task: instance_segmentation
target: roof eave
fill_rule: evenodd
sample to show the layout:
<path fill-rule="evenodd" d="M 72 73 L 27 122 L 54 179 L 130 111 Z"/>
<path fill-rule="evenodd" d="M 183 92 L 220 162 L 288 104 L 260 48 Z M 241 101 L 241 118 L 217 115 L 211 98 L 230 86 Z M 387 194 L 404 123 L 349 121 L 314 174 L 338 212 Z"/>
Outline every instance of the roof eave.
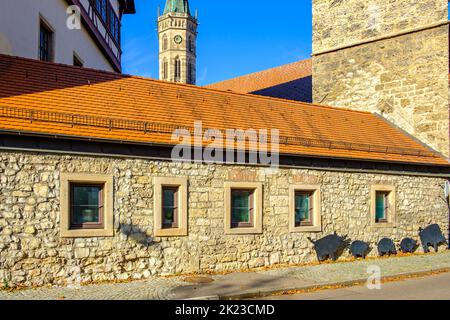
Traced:
<path fill-rule="evenodd" d="M 158 142 L 148 142 L 129 140 L 124 140 L 104 138 L 94 137 L 86 137 L 80 136 L 45 133 L 29 131 L 10 130 L 6 129 L 0 129 L 0 134 L 12 134 L 24 136 L 45 137 L 45 138 L 64 139 L 99 142 L 116 143 L 126 145 L 137 145 L 153 147 L 167 147 L 167 148 L 175 146 L 175 144 Z M 321 155 L 303 154 L 280 152 L 280 156 L 316 159 L 325 159 L 336 160 L 355 161 L 377 163 L 393 164 L 413 166 L 420 166 L 444 168 L 450 168 L 450 162 L 443 164 L 425 162 L 418 162 L 391 160 L 386 160 L 370 158 L 355 158 L 349 157 L 329 156 Z"/>
<path fill-rule="evenodd" d="M 135 2 L 134 0 L 119 0 L 120 8 L 122 13 L 125 14 L 134 14 L 136 13 L 136 9 Z"/>

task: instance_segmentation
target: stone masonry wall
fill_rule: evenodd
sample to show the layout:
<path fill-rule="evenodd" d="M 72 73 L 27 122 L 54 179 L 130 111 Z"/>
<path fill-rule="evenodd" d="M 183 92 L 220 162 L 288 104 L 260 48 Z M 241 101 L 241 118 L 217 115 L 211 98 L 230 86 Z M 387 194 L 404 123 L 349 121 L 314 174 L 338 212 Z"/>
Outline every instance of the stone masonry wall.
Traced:
<path fill-rule="evenodd" d="M 195 85 L 196 73 L 196 64 L 197 26 L 186 16 L 177 16 L 177 18 L 172 17 L 172 13 L 159 18 L 158 23 L 159 45 L 159 79 L 164 81 L 162 64 L 164 59 L 166 59 L 168 63 L 167 79 L 166 80 L 174 82 L 175 80 L 175 59 L 178 57 L 181 61 L 182 67 L 181 65 L 180 83 L 190 83 L 188 76 L 188 63 L 191 62 L 193 69 L 193 82 Z M 163 50 L 163 40 L 165 35 L 167 39 L 168 46 L 167 50 Z M 193 42 L 193 52 L 189 51 L 188 44 L 189 38 L 191 38 Z M 176 44 L 174 40 L 177 35 L 181 36 L 183 40 L 180 44 Z"/>
<path fill-rule="evenodd" d="M 391 237 L 398 243 L 403 237 L 410 236 L 417 239 L 418 229 L 432 223 L 439 223 L 444 232 L 448 229 L 448 208 L 443 196 L 444 179 L 421 177 L 360 173 L 330 172 L 300 169 L 271 169 L 241 166 L 182 164 L 160 161 L 11 152 L 1 151 L 0 159 L 0 279 L 10 286 L 54 284 L 65 285 L 74 275 L 74 268 L 80 268 L 82 282 L 121 279 L 140 279 L 152 276 L 203 271 L 216 271 L 233 270 L 273 265 L 280 263 L 297 263 L 313 261 L 316 257 L 307 236 L 317 239 L 335 231 L 354 240 L 358 239 L 371 242 L 373 247 L 382 237 Z M 115 235 L 111 237 L 67 239 L 59 237 L 60 214 L 59 209 L 60 176 L 61 172 L 94 173 L 111 173 L 114 178 L 114 223 Z M 187 176 L 189 180 L 189 236 L 174 238 L 157 238 L 153 236 L 153 178 L 161 176 Z M 263 183 L 263 235 L 224 235 L 224 181 L 258 181 Z M 322 233 L 288 233 L 288 196 L 289 184 L 320 184 L 322 195 Z M 395 228 L 381 229 L 371 227 L 369 215 L 370 188 L 371 184 L 393 184 L 396 188 L 397 223 Z M 370 255 L 377 254 L 375 248 Z"/>
<path fill-rule="evenodd" d="M 316 52 L 346 45 L 356 42 L 366 40 L 373 37 L 377 37 L 416 28 L 424 27 L 437 22 L 448 20 L 448 0 L 367 0 L 363 1 L 359 0 L 313 0 L 313 52 Z"/>
<path fill-rule="evenodd" d="M 385 0 L 369 1 L 347 0 L 313 0 L 313 49 L 313 76 L 313 101 L 317 103 L 373 112 L 381 114 L 396 125 L 444 154 L 449 156 L 449 105 L 448 90 L 449 56 L 449 34 L 447 25 L 442 26 L 371 42 L 375 38 L 427 26 L 447 20 L 448 4 L 446 0 L 413 1 L 409 0 Z M 352 44 L 360 41 L 369 41 L 366 43 L 329 52 L 325 51 Z"/>

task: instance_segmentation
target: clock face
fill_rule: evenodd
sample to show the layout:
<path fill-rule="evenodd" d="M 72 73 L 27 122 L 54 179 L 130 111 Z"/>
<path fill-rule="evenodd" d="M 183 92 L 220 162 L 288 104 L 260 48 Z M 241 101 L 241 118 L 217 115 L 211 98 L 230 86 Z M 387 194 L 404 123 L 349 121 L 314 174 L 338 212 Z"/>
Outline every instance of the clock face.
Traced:
<path fill-rule="evenodd" d="M 176 35 L 174 39 L 175 43 L 180 44 L 182 43 L 183 39 L 180 35 Z"/>

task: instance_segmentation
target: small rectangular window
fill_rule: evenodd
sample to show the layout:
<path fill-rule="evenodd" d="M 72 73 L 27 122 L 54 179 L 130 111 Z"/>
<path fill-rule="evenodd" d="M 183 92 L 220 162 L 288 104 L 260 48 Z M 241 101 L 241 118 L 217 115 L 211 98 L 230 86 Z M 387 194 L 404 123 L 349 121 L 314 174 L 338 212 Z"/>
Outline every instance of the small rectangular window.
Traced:
<path fill-rule="evenodd" d="M 162 190 L 162 229 L 173 228 L 178 228 L 178 216 L 179 206 L 178 201 L 179 187 L 163 187 Z"/>
<path fill-rule="evenodd" d="M 293 184 L 289 186 L 289 232 L 322 232 L 321 195 L 321 185 L 305 184 Z"/>
<path fill-rule="evenodd" d="M 168 64 L 166 60 L 164 60 L 162 64 L 162 70 L 163 76 L 163 80 L 167 80 L 168 76 Z"/>
<path fill-rule="evenodd" d="M 78 56 L 74 54 L 73 59 L 73 65 L 79 67 L 83 67 L 83 63 L 81 59 L 79 58 L 78 57 Z"/>
<path fill-rule="evenodd" d="M 120 20 L 113 7 L 108 0 L 91 0 L 95 2 L 95 9 L 97 12 L 100 19 L 103 23 L 107 30 L 109 30 L 111 36 L 118 45 L 120 41 Z"/>
<path fill-rule="evenodd" d="M 235 190 L 237 189 L 231 191 L 231 213 L 232 215 L 231 220 L 232 228 L 250 228 L 254 226 L 254 190 Z"/>
<path fill-rule="evenodd" d="M 387 192 L 376 192 L 376 209 L 375 216 L 376 222 L 381 223 L 386 223 L 388 220 L 389 199 L 389 193 Z"/>
<path fill-rule="evenodd" d="M 391 228 L 395 226 L 396 220 L 396 193 L 395 186 L 386 184 L 375 184 L 371 186 L 370 199 L 370 212 L 371 226 L 377 228 Z"/>
<path fill-rule="evenodd" d="M 103 210 L 104 206 L 103 199 L 104 198 L 103 193 L 104 185 L 94 185 L 71 183 L 70 186 L 70 223 L 71 229 L 99 229 L 103 228 Z"/>
<path fill-rule="evenodd" d="M 180 82 L 181 78 L 181 60 L 177 57 L 175 60 L 175 67 L 174 78 L 175 82 Z"/>
<path fill-rule="evenodd" d="M 259 182 L 230 181 L 224 183 L 225 192 L 224 195 L 224 230 L 226 235 L 262 234 L 263 230 L 263 184 Z"/>
<path fill-rule="evenodd" d="M 110 237 L 114 235 L 113 212 L 113 177 L 108 174 L 68 173 L 61 172 L 60 180 L 60 236 L 64 238 Z"/>
<path fill-rule="evenodd" d="M 53 45 L 53 33 L 51 29 L 50 29 L 42 20 L 40 24 L 39 43 L 39 59 L 42 61 L 52 61 L 53 59 L 53 51 L 52 53 Z"/>
<path fill-rule="evenodd" d="M 193 65 L 190 61 L 188 64 L 188 80 L 190 84 L 194 84 L 195 80 L 194 79 L 194 70 Z"/>
<path fill-rule="evenodd" d="M 194 52 L 194 42 L 191 36 L 189 36 L 188 44 L 188 48 L 190 52 Z"/>
<path fill-rule="evenodd" d="M 191 65 L 192 64 L 188 63 L 188 81 L 191 82 Z"/>
<path fill-rule="evenodd" d="M 295 191 L 295 227 L 304 226 L 313 226 L 313 202 L 314 204 L 313 197 L 313 192 L 305 191 Z"/>
<path fill-rule="evenodd" d="M 109 9 L 109 29 L 116 43 L 119 43 L 120 39 L 120 23 L 118 18 L 112 6 Z"/>
<path fill-rule="evenodd" d="M 107 0 L 96 0 L 96 8 L 100 16 L 104 23 L 108 22 L 107 21 Z"/>
<path fill-rule="evenodd" d="M 188 235 L 188 179 L 185 177 L 155 177 L 154 182 L 154 236 L 159 237 L 180 237 Z"/>

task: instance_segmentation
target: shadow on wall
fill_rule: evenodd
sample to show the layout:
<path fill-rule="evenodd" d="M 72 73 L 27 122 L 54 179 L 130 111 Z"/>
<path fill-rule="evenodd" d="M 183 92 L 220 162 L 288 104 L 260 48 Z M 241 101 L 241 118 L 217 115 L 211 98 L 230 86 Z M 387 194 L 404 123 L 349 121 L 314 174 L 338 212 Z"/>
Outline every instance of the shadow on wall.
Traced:
<path fill-rule="evenodd" d="M 295 80 L 257 91 L 251 92 L 253 94 L 271 97 L 284 99 L 304 102 L 311 103 L 312 101 L 312 76 L 307 77 Z"/>
<path fill-rule="evenodd" d="M 146 231 L 139 227 L 134 225 L 126 224 L 121 224 L 120 227 L 119 232 L 122 234 L 127 236 L 129 240 L 130 240 L 143 246 L 148 247 L 153 244 L 154 244 L 153 237 L 148 236 Z"/>
<path fill-rule="evenodd" d="M 450 196 L 446 196 L 440 195 L 439 198 L 443 201 L 444 201 L 447 206 L 448 212 L 448 220 L 447 239 L 447 243 L 448 247 L 446 248 L 450 249 Z M 447 194 L 450 190 L 446 191 L 450 186 L 450 179 L 446 185 L 442 187 L 442 194 Z M 443 234 L 445 232 L 444 230 Z"/>
<path fill-rule="evenodd" d="M 263 291 L 269 291 L 280 286 L 280 281 L 286 281 L 287 278 L 285 274 L 277 275 L 273 275 L 262 277 L 256 273 L 248 272 L 241 273 L 233 273 L 233 276 L 220 278 L 220 281 L 204 282 L 199 282 L 175 287 L 171 292 L 176 299 L 192 299 L 193 289 L 195 292 L 196 296 L 207 296 L 212 294 L 210 293 L 220 293 L 221 296 L 234 295 L 238 292 L 241 293 L 252 288 L 259 288 Z"/>
<path fill-rule="evenodd" d="M 450 196 L 447 196 L 445 200 L 447 205 L 448 211 L 448 223 L 447 238 L 447 243 L 448 247 L 446 248 L 450 249 Z"/>

